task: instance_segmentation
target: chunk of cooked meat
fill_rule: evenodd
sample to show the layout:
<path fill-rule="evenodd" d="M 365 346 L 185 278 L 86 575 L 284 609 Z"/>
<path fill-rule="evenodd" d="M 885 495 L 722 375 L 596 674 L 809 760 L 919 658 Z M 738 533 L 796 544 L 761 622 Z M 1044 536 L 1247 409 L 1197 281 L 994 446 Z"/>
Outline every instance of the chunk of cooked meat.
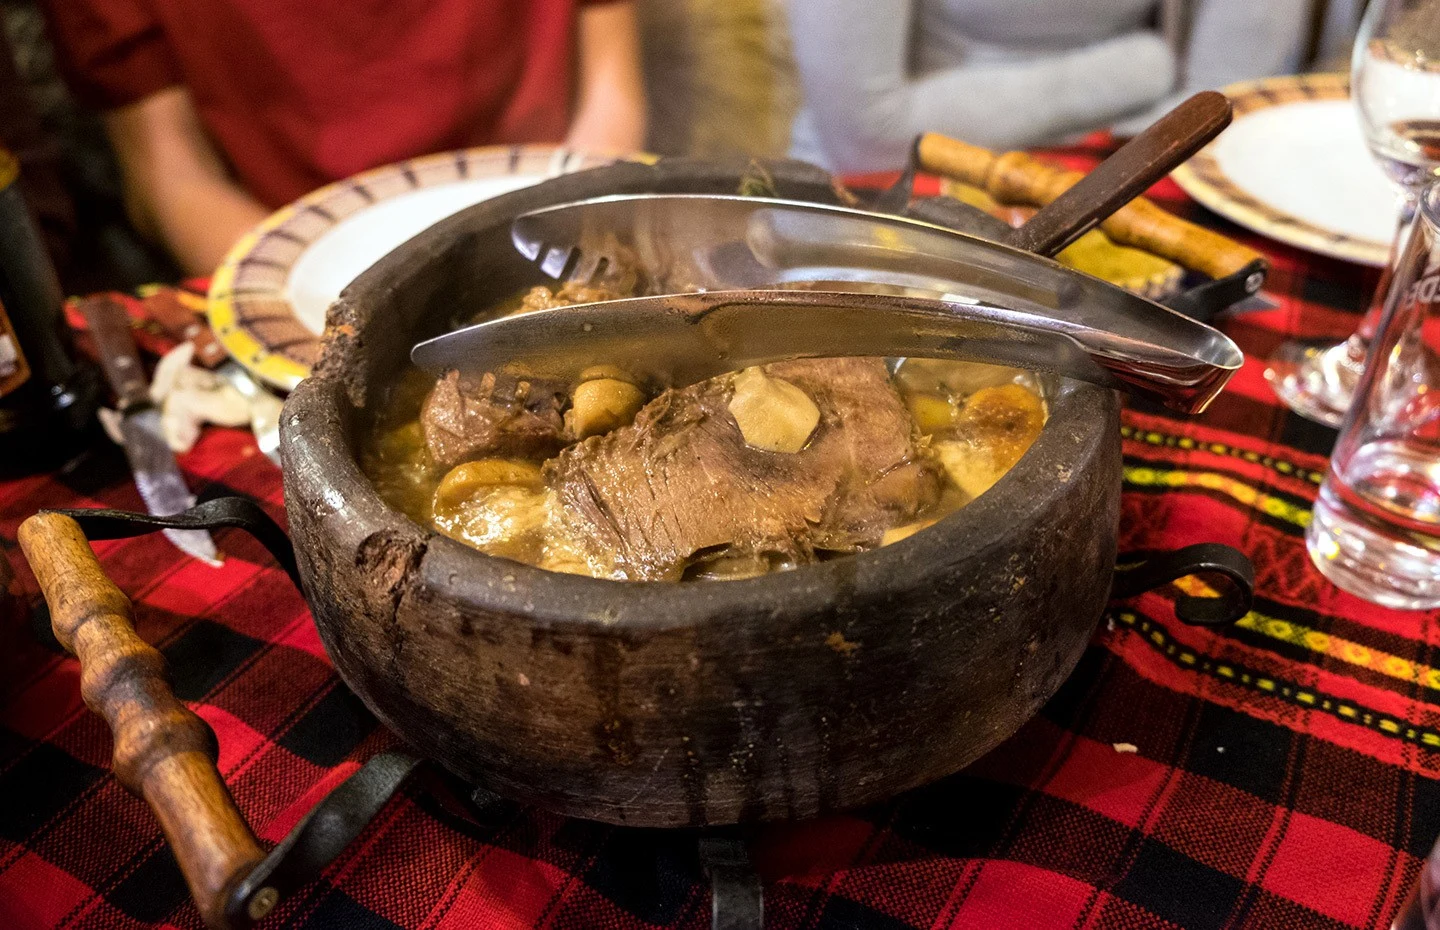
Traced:
<path fill-rule="evenodd" d="M 831 359 L 784 362 L 765 366 L 766 373 L 795 385 L 813 399 L 822 416 L 809 444 L 794 454 L 767 452 L 747 445 L 727 406 L 733 391 L 733 376 L 665 392 L 640 411 L 633 424 L 568 448 L 546 466 L 546 482 L 557 492 L 568 537 L 589 546 L 592 561 L 611 560 L 615 577 L 642 580 L 677 579 L 693 555 L 764 556 L 778 562 L 814 562 L 817 551 L 849 552 L 879 544 L 886 529 L 909 520 L 937 499 L 943 479 L 917 447 L 913 422 L 880 359 Z"/>
<path fill-rule="evenodd" d="M 557 387 L 485 374 L 478 379 L 450 371 L 437 383 L 424 402 L 420 417 L 427 449 L 435 464 L 448 468 L 474 458 L 497 456 L 504 457 L 546 458 L 558 451 L 567 439 L 561 413 L 567 399 Z M 535 286 L 523 296 L 517 314 L 576 304 L 615 299 L 618 294 L 610 287 L 570 282 L 552 292 L 549 287 Z"/>
<path fill-rule="evenodd" d="M 555 454 L 564 444 L 562 410 L 564 394 L 545 385 L 487 374 L 477 380 L 452 370 L 437 382 L 423 404 L 420 420 L 427 449 L 434 462 L 447 469 L 467 460 L 483 457 L 545 458 Z"/>

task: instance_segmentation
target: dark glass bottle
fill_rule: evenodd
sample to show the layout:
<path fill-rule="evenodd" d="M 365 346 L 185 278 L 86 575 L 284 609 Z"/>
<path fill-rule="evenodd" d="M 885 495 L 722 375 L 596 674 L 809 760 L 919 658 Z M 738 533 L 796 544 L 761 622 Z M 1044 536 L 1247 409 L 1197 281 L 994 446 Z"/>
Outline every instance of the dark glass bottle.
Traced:
<path fill-rule="evenodd" d="M 95 411 L 100 398 L 100 382 L 94 367 L 75 360 L 71 335 L 63 317 L 63 295 L 55 270 L 18 187 L 19 164 L 11 154 L 0 148 L 0 477 L 57 468 L 97 438 Z"/>

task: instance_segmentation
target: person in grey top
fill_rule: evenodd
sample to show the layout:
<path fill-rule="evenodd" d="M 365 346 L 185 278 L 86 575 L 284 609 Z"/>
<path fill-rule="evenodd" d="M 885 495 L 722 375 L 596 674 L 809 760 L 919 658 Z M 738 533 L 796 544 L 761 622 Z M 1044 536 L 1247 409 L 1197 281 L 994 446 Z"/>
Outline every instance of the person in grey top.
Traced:
<path fill-rule="evenodd" d="M 1190 0 L 1166 5 L 1182 9 L 1189 31 L 1183 54 L 1178 54 L 1156 28 L 1159 0 L 786 0 L 803 101 L 792 130 L 792 155 L 841 172 L 894 169 L 904 163 L 910 143 L 919 132 L 934 131 L 996 149 L 1022 148 L 1121 123 L 1121 129 L 1139 129 L 1187 94 L 1242 79 L 1294 70 L 1306 37 L 1311 0 Z"/>

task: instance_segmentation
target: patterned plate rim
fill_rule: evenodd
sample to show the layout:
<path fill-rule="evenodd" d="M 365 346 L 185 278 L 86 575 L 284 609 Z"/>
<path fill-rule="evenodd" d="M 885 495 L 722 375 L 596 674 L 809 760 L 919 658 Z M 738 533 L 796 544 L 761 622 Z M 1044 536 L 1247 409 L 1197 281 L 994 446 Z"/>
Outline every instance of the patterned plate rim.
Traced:
<path fill-rule="evenodd" d="M 320 339 L 301 324 L 284 293 L 289 271 L 304 251 L 340 222 L 381 201 L 402 193 L 455 180 L 426 183 L 420 179 L 453 166 L 457 178 L 510 175 L 543 161 L 546 176 L 552 177 L 625 159 L 653 162 L 655 157 L 641 153 L 580 152 L 557 145 L 520 144 L 476 147 L 432 154 L 374 168 L 315 190 L 273 213 L 236 242 L 213 274 L 207 298 L 207 318 L 217 338 L 230 355 L 261 381 L 285 392 L 293 389 L 310 371 L 306 358 L 317 354 Z M 374 193 L 370 186 L 403 177 L 408 187 L 386 193 Z M 282 242 L 288 255 L 279 259 L 256 256 L 259 249 Z M 507 170 L 471 175 L 472 167 L 492 168 L 498 161 Z M 258 284 L 244 280 L 258 267 L 264 278 Z"/>
<path fill-rule="evenodd" d="M 1243 190 L 1225 174 L 1214 154 L 1213 143 L 1173 172 L 1172 177 L 1186 193 L 1211 210 L 1253 230 L 1282 242 L 1325 255 L 1374 266 L 1384 265 L 1388 259 L 1389 245 L 1336 232 L 1307 222 L 1275 208 Z M 1237 119 L 1255 111 L 1307 100 L 1347 99 L 1349 94 L 1349 76 L 1340 72 L 1275 77 L 1233 84 L 1222 90 L 1233 103 Z"/>

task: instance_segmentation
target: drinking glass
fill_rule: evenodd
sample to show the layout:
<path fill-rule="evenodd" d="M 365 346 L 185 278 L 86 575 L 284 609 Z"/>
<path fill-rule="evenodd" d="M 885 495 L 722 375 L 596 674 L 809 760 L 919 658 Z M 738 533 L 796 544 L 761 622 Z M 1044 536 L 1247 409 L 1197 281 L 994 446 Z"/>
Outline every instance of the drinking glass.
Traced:
<path fill-rule="evenodd" d="M 1391 930 L 1440 930 L 1440 841 L 1437 841 L 1426 860 L 1422 864 L 1420 873 L 1412 886 L 1407 899 L 1391 924 Z"/>
<path fill-rule="evenodd" d="M 1351 403 L 1366 356 L 1367 342 L 1373 338 L 1402 246 L 1403 230 L 1409 227 L 1419 193 L 1428 182 L 1440 176 L 1440 0 L 1371 0 L 1358 34 L 1352 58 L 1351 93 L 1371 153 L 1400 192 L 1400 219 L 1388 266 L 1360 328 L 1348 339 L 1337 344 L 1324 340 L 1290 340 L 1280 346 L 1265 373 L 1277 394 L 1293 411 L 1325 425 L 1340 426 Z"/>
<path fill-rule="evenodd" d="M 1440 184 L 1431 185 L 1422 196 L 1405 246 L 1402 250 L 1368 355 L 1313 512 L 1306 541 L 1312 559 L 1321 572 L 1341 588 L 1382 605 L 1403 609 L 1427 609 L 1440 606 Z"/>

